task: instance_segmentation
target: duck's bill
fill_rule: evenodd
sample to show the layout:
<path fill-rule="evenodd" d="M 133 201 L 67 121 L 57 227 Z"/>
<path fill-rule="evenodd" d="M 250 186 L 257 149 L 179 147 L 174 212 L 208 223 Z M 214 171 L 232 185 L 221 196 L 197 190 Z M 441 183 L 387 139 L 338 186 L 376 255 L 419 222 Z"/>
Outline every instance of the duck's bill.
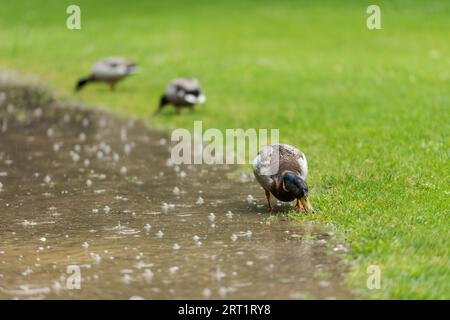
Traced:
<path fill-rule="evenodd" d="M 299 199 L 306 211 L 314 211 L 314 210 L 310 202 L 308 197 L 304 197 Z"/>

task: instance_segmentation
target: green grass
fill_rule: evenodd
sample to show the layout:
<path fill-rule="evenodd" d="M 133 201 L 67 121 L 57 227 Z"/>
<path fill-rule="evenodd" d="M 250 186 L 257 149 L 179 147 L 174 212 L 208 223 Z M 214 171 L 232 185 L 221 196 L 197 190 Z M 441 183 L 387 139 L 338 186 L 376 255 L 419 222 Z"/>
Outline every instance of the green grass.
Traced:
<path fill-rule="evenodd" d="M 82 9 L 82 31 L 70 31 L 65 28 L 66 7 L 74 1 L 41 1 L 38 5 L 24 0 L 14 0 L 0 3 L 0 66 L 39 75 L 63 96 L 75 97 L 72 92 L 76 79 L 87 73 L 92 63 L 101 56 L 122 55 L 135 59 L 143 67 L 143 72 L 120 83 L 116 92 L 110 93 L 105 86 L 90 86 L 76 97 L 92 105 L 106 105 L 117 111 L 140 116 L 159 128 L 192 127 L 192 120 L 202 119 L 205 127 L 232 128 L 280 128 L 281 140 L 299 147 L 308 155 L 313 204 L 319 208 L 319 213 L 298 219 L 317 219 L 333 225 L 351 246 L 354 265 L 348 281 L 362 297 L 416 299 L 450 298 L 449 239 L 449 199 L 450 47 L 450 1 L 377 1 L 382 10 L 382 30 L 370 31 L 366 28 L 366 8 L 369 3 L 362 1 L 259 1 L 143 1 L 77 1 Z M 202 80 L 209 101 L 195 113 L 178 116 L 168 109 L 158 118 L 151 117 L 160 94 L 169 80 L 176 76 L 195 76 Z M 382 268 L 382 290 L 366 290 L 366 267 L 372 263 Z"/>

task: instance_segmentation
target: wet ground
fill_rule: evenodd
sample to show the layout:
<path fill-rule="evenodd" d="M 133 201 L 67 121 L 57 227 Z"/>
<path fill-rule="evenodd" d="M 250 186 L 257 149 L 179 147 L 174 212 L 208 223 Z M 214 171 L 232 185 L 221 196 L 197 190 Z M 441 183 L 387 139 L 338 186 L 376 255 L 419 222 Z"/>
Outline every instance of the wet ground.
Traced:
<path fill-rule="evenodd" d="M 231 174 L 236 168 L 221 166 L 175 166 L 170 163 L 169 143 L 167 135 L 152 130 L 137 121 L 120 119 L 102 111 L 70 105 L 62 106 L 40 90 L 21 87 L 6 87 L 0 89 L 0 298 L 10 299 L 48 298 L 101 298 L 124 299 L 222 298 L 247 299 L 347 298 L 351 295 L 341 284 L 346 267 L 340 258 L 345 248 L 337 242 L 333 235 L 314 223 L 302 224 L 295 222 L 282 213 L 271 216 L 267 213 L 262 191 L 247 174 Z"/>

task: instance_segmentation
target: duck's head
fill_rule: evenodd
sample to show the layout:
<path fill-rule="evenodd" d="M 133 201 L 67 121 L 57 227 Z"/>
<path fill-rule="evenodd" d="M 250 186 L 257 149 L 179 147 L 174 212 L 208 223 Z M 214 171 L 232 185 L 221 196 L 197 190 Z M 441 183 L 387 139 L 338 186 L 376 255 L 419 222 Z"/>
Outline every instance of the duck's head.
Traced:
<path fill-rule="evenodd" d="M 127 74 L 135 74 L 140 72 L 141 70 L 135 63 L 131 63 L 127 65 Z"/>
<path fill-rule="evenodd" d="M 201 104 L 205 103 L 206 99 L 206 97 L 200 89 L 193 89 L 195 90 L 186 91 L 185 94 L 184 99 L 188 102 L 192 104 Z"/>
<path fill-rule="evenodd" d="M 300 201 L 306 210 L 313 210 L 308 197 L 308 186 L 306 182 L 296 173 L 288 171 L 283 174 L 282 179 L 282 188 L 288 193 Z"/>

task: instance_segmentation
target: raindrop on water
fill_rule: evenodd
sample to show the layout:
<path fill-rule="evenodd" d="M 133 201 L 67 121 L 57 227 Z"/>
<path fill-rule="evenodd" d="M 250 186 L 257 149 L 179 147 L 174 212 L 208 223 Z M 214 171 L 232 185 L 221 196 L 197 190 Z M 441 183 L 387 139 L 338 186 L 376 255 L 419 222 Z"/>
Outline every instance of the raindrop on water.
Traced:
<path fill-rule="evenodd" d="M 101 147 L 105 154 L 110 154 L 111 150 L 111 147 L 107 144 L 103 143 L 102 142 Z"/>
<path fill-rule="evenodd" d="M 128 274 L 124 274 L 122 277 L 121 281 L 126 284 L 128 284 L 133 280 L 131 276 Z"/>
<path fill-rule="evenodd" d="M 256 200 L 252 195 L 248 195 L 247 198 L 248 205 L 249 204 L 253 204 L 257 201 Z"/>
<path fill-rule="evenodd" d="M 89 124 L 89 119 L 85 118 L 82 120 L 82 123 L 83 127 L 87 127 Z"/>
<path fill-rule="evenodd" d="M 37 223 L 32 221 L 26 220 L 25 219 L 22 223 L 23 226 L 32 226 L 37 224 Z"/>
<path fill-rule="evenodd" d="M 71 118 L 70 114 L 64 114 L 63 119 L 64 122 L 66 123 L 70 122 Z"/>
<path fill-rule="evenodd" d="M 41 108 L 36 108 L 38 109 L 35 109 L 33 113 L 34 113 L 34 116 L 38 118 L 42 116 L 43 114 L 43 112 Z"/>
<path fill-rule="evenodd" d="M 121 128 L 120 133 L 120 137 L 121 141 L 126 141 L 127 139 L 127 130 L 125 128 Z"/>
<path fill-rule="evenodd" d="M 79 154 L 71 150 L 70 152 L 70 156 L 72 160 L 72 161 L 76 162 L 79 161 L 80 157 L 81 156 L 77 155 Z"/>
<path fill-rule="evenodd" d="M 96 264 L 99 264 L 101 260 L 101 256 L 100 255 L 95 253 L 92 253 L 90 254 Z"/>
<path fill-rule="evenodd" d="M 170 167 L 173 166 L 173 162 L 172 162 L 171 158 L 170 158 L 166 160 L 166 166 Z"/>
<path fill-rule="evenodd" d="M 170 273 L 172 273 L 172 274 L 177 272 L 179 269 L 179 267 L 178 266 L 174 266 L 169 268 Z"/>
<path fill-rule="evenodd" d="M 60 282 L 58 281 L 54 281 L 52 285 L 52 289 L 57 292 L 59 292 L 62 288 L 62 286 Z"/>
<path fill-rule="evenodd" d="M 180 195 L 181 192 L 179 188 L 178 187 L 174 187 L 173 192 L 174 195 Z"/>
<path fill-rule="evenodd" d="M 168 204 L 164 202 L 162 206 L 162 210 L 165 214 L 166 213 L 170 210 L 168 209 L 172 209 L 176 206 L 173 204 Z"/>
<path fill-rule="evenodd" d="M 209 298 L 210 297 L 212 293 L 210 289 L 209 288 L 205 288 L 202 293 L 202 294 L 205 298 Z"/>
<path fill-rule="evenodd" d="M 242 171 L 239 175 L 239 176 L 238 180 L 243 183 L 248 182 L 250 179 L 247 173 L 243 172 Z"/>
<path fill-rule="evenodd" d="M 124 150 L 125 154 L 129 155 L 131 152 L 131 146 L 129 144 L 125 144 L 124 146 Z"/>
<path fill-rule="evenodd" d="M 33 272 L 33 271 L 30 267 L 26 267 L 28 268 L 24 271 L 22 273 L 23 276 L 27 276 Z"/>
<path fill-rule="evenodd" d="M 342 244 L 338 244 L 334 249 L 333 247 L 333 251 L 340 253 L 344 253 L 348 251 L 348 249 L 344 246 Z"/>
<path fill-rule="evenodd" d="M 223 287 L 220 287 L 219 290 L 219 294 L 221 297 L 225 297 L 227 293 L 228 289 L 227 291 L 227 288 Z"/>
<path fill-rule="evenodd" d="M 217 271 L 213 273 L 213 276 L 217 281 L 221 281 L 222 278 L 226 277 L 226 274 L 225 273 L 221 271 L 221 270 L 219 267 L 215 270 Z"/>
<path fill-rule="evenodd" d="M 143 275 L 144 278 L 147 283 L 150 283 L 152 280 L 154 276 L 154 273 L 149 269 L 145 269 Z"/>

